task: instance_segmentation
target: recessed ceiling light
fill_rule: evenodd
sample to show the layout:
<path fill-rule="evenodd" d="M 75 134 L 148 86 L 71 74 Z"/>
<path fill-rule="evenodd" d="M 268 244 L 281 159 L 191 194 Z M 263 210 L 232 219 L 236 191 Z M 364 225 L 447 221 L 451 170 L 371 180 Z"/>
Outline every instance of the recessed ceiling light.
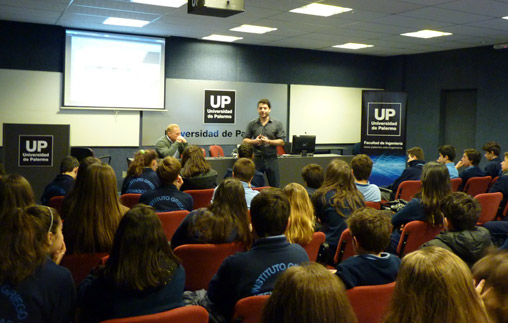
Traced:
<path fill-rule="evenodd" d="M 373 45 L 364 44 L 356 43 L 344 43 L 346 44 L 331 46 L 337 48 L 350 49 L 354 50 L 359 49 L 371 47 L 373 47 Z"/>
<path fill-rule="evenodd" d="M 321 4 L 317 3 L 313 3 L 299 8 L 297 8 L 289 11 L 295 13 L 314 15 L 326 17 L 354 10 L 350 8 Z"/>
<path fill-rule="evenodd" d="M 436 31 L 432 30 L 420 30 L 420 31 L 408 33 L 400 34 L 403 36 L 414 37 L 427 39 L 430 38 L 453 35 L 452 34 L 452 33 Z"/>
<path fill-rule="evenodd" d="M 228 42 L 232 42 L 243 39 L 243 37 L 239 37 L 222 35 L 212 34 L 212 35 L 204 37 L 202 39 L 215 41 Z"/>
<path fill-rule="evenodd" d="M 502 17 L 502 19 L 508 19 L 508 16 L 504 16 L 506 17 Z"/>
<path fill-rule="evenodd" d="M 103 23 L 103 24 L 114 25 L 122 26 L 135 27 L 142 27 L 149 23 L 149 21 L 140 20 L 132 19 L 119 18 L 113 17 L 108 17 Z"/>
<path fill-rule="evenodd" d="M 146 4 L 150 5 L 163 6 L 169 7 L 178 8 L 185 4 L 187 4 L 187 0 L 130 0 L 131 2 L 138 3 Z"/>
<path fill-rule="evenodd" d="M 273 31 L 277 30 L 277 28 L 273 28 L 269 27 L 259 26 L 245 24 L 231 29 L 230 28 L 231 31 L 244 32 L 249 33 L 262 34 Z"/>

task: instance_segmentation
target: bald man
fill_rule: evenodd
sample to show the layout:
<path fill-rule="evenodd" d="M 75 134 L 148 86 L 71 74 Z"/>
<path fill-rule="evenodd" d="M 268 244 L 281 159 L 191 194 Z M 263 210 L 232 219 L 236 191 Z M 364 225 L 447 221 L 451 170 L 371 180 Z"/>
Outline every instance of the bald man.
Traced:
<path fill-rule="evenodd" d="M 169 156 L 179 158 L 183 151 L 187 146 L 188 144 L 185 138 L 181 136 L 181 132 L 180 127 L 176 124 L 170 124 L 166 129 L 164 135 L 158 139 L 155 145 L 156 146 L 156 150 L 160 158 L 163 158 Z"/>

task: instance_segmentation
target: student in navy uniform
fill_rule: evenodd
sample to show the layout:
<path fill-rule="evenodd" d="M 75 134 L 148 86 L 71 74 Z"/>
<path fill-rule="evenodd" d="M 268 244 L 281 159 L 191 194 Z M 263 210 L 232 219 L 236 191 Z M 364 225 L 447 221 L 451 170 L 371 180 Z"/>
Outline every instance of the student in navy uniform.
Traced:
<path fill-rule="evenodd" d="M 439 226 L 443 224 L 443 218 L 440 208 L 440 204 L 444 197 L 448 195 L 451 191 L 450 186 L 449 172 L 445 165 L 435 162 L 429 162 L 423 167 L 422 178 L 422 186 L 421 195 L 414 198 L 392 217 L 393 231 L 391 237 L 391 242 L 390 246 L 387 250 L 392 253 L 395 253 L 401 234 L 403 226 L 409 222 L 417 220 L 424 221 L 433 226 Z"/>
<path fill-rule="evenodd" d="M 233 255 L 225 259 L 218 271 L 209 284 L 207 294 L 208 298 L 213 304 L 214 312 L 223 316 L 229 322 L 234 306 L 239 299 L 249 296 L 270 294 L 273 289 L 276 280 L 280 273 L 290 267 L 309 261 L 307 254 L 299 244 L 290 244 L 283 234 L 287 226 L 290 212 L 290 207 L 288 199 L 280 189 L 270 188 L 262 191 L 253 199 L 251 207 L 251 219 L 255 241 L 249 251 Z"/>
<path fill-rule="evenodd" d="M 45 187 L 43 194 L 41 198 L 41 203 L 44 205 L 48 205 L 50 199 L 55 196 L 64 196 L 68 194 L 72 189 L 77 175 L 79 164 L 78 160 L 72 156 L 66 156 L 62 161 L 60 165 L 60 174 L 58 174 L 52 182 Z"/>
<path fill-rule="evenodd" d="M 462 259 L 470 267 L 477 261 L 485 255 L 488 248 L 492 246 L 490 235 L 488 230 L 482 227 L 476 226 L 481 213 L 481 207 L 478 201 L 468 194 L 461 192 L 454 192 L 443 198 L 440 208 L 444 216 L 444 224 L 446 231 L 442 232 L 433 239 L 425 243 L 422 247 L 429 246 L 436 246 L 444 248 L 454 253 Z"/>
<path fill-rule="evenodd" d="M 180 174 L 183 179 L 183 183 L 180 189 L 181 191 L 190 190 L 215 188 L 217 185 L 217 173 L 204 158 L 202 149 L 192 144 L 185 149 L 182 155 L 181 164 L 182 168 Z"/>
<path fill-rule="evenodd" d="M 458 178 L 458 171 L 453 162 L 456 156 L 456 152 L 454 147 L 451 145 L 443 145 L 438 148 L 439 156 L 437 160 L 436 161 L 438 162 L 446 165 L 448 169 L 450 177 L 450 179 L 457 178 Z"/>
<path fill-rule="evenodd" d="M 0 228 L 0 245 L 2 249 L 0 253 L 0 291 L 0 322 L 31 322 L 62 323 L 73 322 L 74 316 L 76 294 L 72 276 L 69 270 L 56 264 L 49 256 L 50 243 L 56 243 L 56 236 L 52 233 L 61 230 L 61 223 L 58 219 L 54 210 L 52 210 L 53 217 L 49 216 L 45 219 L 39 218 L 28 214 L 20 208 L 13 208 L 4 214 Z M 64 249 L 60 249 L 60 260 Z"/>
<path fill-rule="evenodd" d="M 185 272 L 169 246 L 160 221 L 155 213 L 154 209 L 145 205 L 138 205 L 125 214 L 115 234 L 114 243 L 110 256 L 105 265 L 88 276 L 79 287 L 80 322 L 100 322 L 111 319 L 152 314 L 169 310 L 183 305 L 182 299 L 185 281 Z"/>
<path fill-rule="evenodd" d="M 302 168 L 301 175 L 304 181 L 305 187 L 310 198 L 316 190 L 320 188 L 324 181 L 324 177 L 325 177 L 323 169 L 321 165 L 317 164 L 308 164 Z"/>
<path fill-rule="evenodd" d="M 462 183 L 460 187 L 459 186 L 459 191 L 463 191 L 464 188 L 468 180 L 473 177 L 481 177 L 486 176 L 484 171 L 481 170 L 478 165 L 479 165 L 481 158 L 481 153 L 476 150 L 477 149 L 465 149 L 461 162 L 457 163 L 456 168 L 458 169 L 462 167 L 467 167 L 460 174 L 460 178 L 462 178 Z"/>
<path fill-rule="evenodd" d="M 252 160 L 254 157 L 254 149 L 252 145 L 248 144 L 241 144 L 238 148 L 238 158 L 247 158 Z M 259 170 L 255 170 L 255 173 L 253 178 L 250 184 L 254 187 L 263 187 L 265 186 L 265 182 L 264 175 L 263 173 L 258 171 Z M 228 168 L 225 173 L 224 178 L 225 179 L 232 176 L 233 169 L 232 168 Z"/>
<path fill-rule="evenodd" d="M 193 207 L 193 200 L 190 195 L 179 190 L 183 183 L 182 177 L 180 176 L 181 166 L 179 161 L 173 157 L 166 157 L 161 162 L 157 170 L 157 174 L 161 182 L 162 186 L 157 189 L 145 192 L 140 198 L 140 203 L 146 204 L 155 208 L 156 212 L 164 212 L 182 210 L 192 211 Z"/>
<path fill-rule="evenodd" d="M 396 180 L 390 185 L 387 188 L 388 191 L 383 191 L 382 195 L 382 199 L 387 200 L 393 200 L 399 186 L 403 181 L 412 180 L 420 180 L 423 167 L 425 163 L 423 150 L 419 147 L 414 147 L 407 150 L 407 154 L 408 158 L 407 160 L 408 166 Z"/>
<path fill-rule="evenodd" d="M 494 141 L 490 141 L 483 145 L 482 150 L 486 151 L 484 155 L 488 162 L 484 168 L 485 174 L 494 178 L 500 175 L 501 171 L 501 165 L 502 160 L 499 155 L 500 155 L 501 148 L 499 144 Z"/>
<path fill-rule="evenodd" d="M 504 152 L 504 159 L 501 165 L 501 169 L 502 173 L 498 180 L 494 184 L 488 193 L 501 192 L 503 195 L 503 199 L 501 203 L 499 208 L 498 215 L 502 215 L 503 212 L 508 202 L 508 152 Z M 493 242 L 497 245 L 501 245 L 505 241 L 504 249 L 508 249 L 508 221 L 490 221 L 482 225 L 490 231 L 492 238 Z"/>
<path fill-rule="evenodd" d="M 356 253 L 356 256 L 351 257 L 338 264 L 336 273 L 343 281 L 347 289 L 358 286 L 387 284 L 395 281 L 400 265 L 400 260 L 398 257 L 383 251 L 387 248 L 390 243 L 390 238 L 392 227 L 389 216 L 382 211 L 367 207 L 355 211 L 347 221 L 350 230 L 353 237 L 352 243 Z"/>
<path fill-rule="evenodd" d="M 351 215 L 354 210 L 364 207 L 365 204 L 363 196 L 354 183 L 354 177 L 350 167 L 345 161 L 338 159 L 334 159 L 329 164 L 326 171 L 324 182 L 320 188 L 313 194 L 312 199 L 317 217 L 320 221 L 322 225 L 321 229 L 326 235 L 326 241 L 329 245 L 329 260 L 332 261 L 342 232 L 347 228 L 346 219 Z"/>
<path fill-rule="evenodd" d="M 247 249 L 252 243 L 251 234 L 249 228 L 248 208 L 244 197 L 245 195 L 242 183 L 238 180 L 230 178 L 225 180 L 216 188 L 214 199 L 212 203 L 209 207 L 195 210 L 188 214 L 181 223 L 175 232 L 171 240 L 171 245 L 173 249 L 183 244 L 218 243 L 227 243 L 235 241 L 241 241 Z"/>
<path fill-rule="evenodd" d="M 134 194 L 141 194 L 149 190 L 153 190 L 161 186 L 161 182 L 156 173 L 157 165 L 157 155 L 155 151 L 150 149 L 145 150 L 139 150 L 135 155 L 134 159 L 128 167 L 127 176 L 124 180 L 122 187 L 121 194 L 133 193 Z"/>

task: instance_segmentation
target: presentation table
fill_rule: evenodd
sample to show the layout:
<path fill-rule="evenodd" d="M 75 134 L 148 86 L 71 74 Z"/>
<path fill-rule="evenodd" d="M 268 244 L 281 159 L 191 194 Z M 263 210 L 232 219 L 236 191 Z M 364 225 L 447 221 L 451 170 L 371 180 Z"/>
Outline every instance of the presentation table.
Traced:
<path fill-rule="evenodd" d="M 315 154 L 317 155 L 304 157 L 297 155 L 279 156 L 278 160 L 279 164 L 280 178 L 280 186 L 281 188 L 290 183 L 295 182 L 304 185 L 301 175 L 301 171 L 304 166 L 312 163 L 321 165 L 325 171 L 330 161 L 337 158 L 346 161 L 348 164 L 354 156 L 350 155 L 322 154 Z M 217 180 L 218 184 L 222 180 L 228 168 L 232 168 L 237 159 L 232 157 L 207 157 L 206 160 L 211 164 L 212 168 L 216 170 L 218 174 Z M 265 177 L 266 184 L 268 184 Z"/>

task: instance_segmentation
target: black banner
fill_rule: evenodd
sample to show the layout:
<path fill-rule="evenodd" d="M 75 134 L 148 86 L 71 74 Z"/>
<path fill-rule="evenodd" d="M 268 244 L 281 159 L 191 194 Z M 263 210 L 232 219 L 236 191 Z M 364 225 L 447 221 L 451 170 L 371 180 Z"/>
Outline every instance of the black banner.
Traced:
<path fill-rule="evenodd" d="M 406 108 L 407 94 L 399 92 L 367 91 L 363 91 L 362 96 L 362 134 L 361 139 L 362 153 L 369 155 L 374 160 L 374 166 L 370 181 L 378 185 L 385 185 L 390 184 L 398 177 L 405 167 L 406 135 Z"/>

